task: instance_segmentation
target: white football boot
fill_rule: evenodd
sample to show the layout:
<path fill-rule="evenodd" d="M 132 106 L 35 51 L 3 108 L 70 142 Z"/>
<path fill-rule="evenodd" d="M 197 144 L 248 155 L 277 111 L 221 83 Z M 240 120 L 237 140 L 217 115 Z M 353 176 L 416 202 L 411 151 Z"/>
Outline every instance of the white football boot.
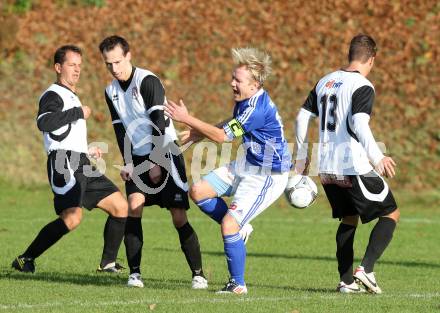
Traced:
<path fill-rule="evenodd" d="M 365 291 L 364 289 L 360 288 L 358 284 L 355 282 L 352 283 L 348 285 L 341 281 L 338 285 L 336 289 L 336 291 L 340 292 L 341 293 L 364 293 Z"/>
<path fill-rule="evenodd" d="M 138 273 L 132 273 L 134 274 L 130 274 L 128 279 L 127 286 L 130 287 L 142 288 L 144 287 L 144 283 L 143 282 L 140 274 Z"/>
<path fill-rule="evenodd" d="M 364 285 L 368 292 L 377 294 L 381 294 L 382 292 L 381 288 L 378 285 L 375 278 L 374 272 L 368 273 L 366 273 L 363 266 L 358 266 L 355 271 L 353 276 L 356 281 Z"/>
<path fill-rule="evenodd" d="M 192 277 L 192 289 L 207 289 L 208 287 L 208 283 L 207 279 L 202 276 L 197 276 L 199 275 Z"/>

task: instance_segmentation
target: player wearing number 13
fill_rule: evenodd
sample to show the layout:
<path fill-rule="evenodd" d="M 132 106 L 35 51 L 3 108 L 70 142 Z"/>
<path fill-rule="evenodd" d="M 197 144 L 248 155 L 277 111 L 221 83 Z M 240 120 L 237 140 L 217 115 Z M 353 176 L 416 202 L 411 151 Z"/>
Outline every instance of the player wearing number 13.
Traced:
<path fill-rule="evenodd" d="M 370 36 L 361 34 L 354 37 L 351 42 L 348 56 L 349 62 L 348 66 L 324 76 L 311 91 L 297 117 L 296 134 L 298 150 L 295 171 L 301 173 L 304 169 L 303 165 L 307 155 L 306 138 L 309 120 L 314 117 L 319 117 L 320 122 L 318 171 L 325 191 L 333 212 L 333 217 L 341 220 L 336 236 L 338 268 L 340 276 L 340 282 L 337 291 L 350 293 L 362 291 L 355 281 L 362 283 L 370 293 L 381 293 L 372 271 L 375 263 L 390 242 L 399 216 L 399 211 L 390 189 L 381 175 L 393 178 L 395 162 L 390 158 L 383 155 L 376 143 L 368 125 L 375 95 L 374 88 L 371 82 L 366 78 L 373 66 L 376 54 L 376 44 Z M 363 224 L 379 218 L 371 233 L 369 242 L 362 262 L 353 275 L 353 246 L 354 236 L 359 216 Z"/>

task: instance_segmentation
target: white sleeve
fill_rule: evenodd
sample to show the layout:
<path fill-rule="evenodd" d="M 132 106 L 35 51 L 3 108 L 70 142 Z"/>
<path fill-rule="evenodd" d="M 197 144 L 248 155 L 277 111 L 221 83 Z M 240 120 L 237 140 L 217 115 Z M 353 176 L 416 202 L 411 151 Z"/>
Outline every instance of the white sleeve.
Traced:
<path fill-rule="evenodd" d="M 371 163 L 375 166 L 385 157 L 379 148 L 374 138 L 369 125 L 370 116 L 366 113 L 355 113 L 352 118 L 354 128 L 354 132 L 359 140 L 359 141 L 364 148 Z"/>
<path fill-rule="evenodd" d="M 317 117 L 313 113 L 303 108 L 301 108 L 297 116 L 296 121 L 296 137 L 297 151 L 296 160 L 302 160 L 307 158 L 307 152 L 308 144 L 307 135 L 308 127 L 309 123 L 312 118 Z"/>

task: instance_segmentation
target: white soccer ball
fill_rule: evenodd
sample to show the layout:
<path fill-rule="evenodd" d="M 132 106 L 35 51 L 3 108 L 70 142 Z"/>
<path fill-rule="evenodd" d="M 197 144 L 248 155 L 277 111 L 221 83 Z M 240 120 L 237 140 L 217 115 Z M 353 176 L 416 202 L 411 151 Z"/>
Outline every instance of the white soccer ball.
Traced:
<path fill-rule="evenodd" d="M 305 208 L 311 205 L 317 197 L 318 191 L 317 187 L 313 180 L 307 176 L 299 175 L 294 175 L 296 176 L 289 177 L 287 185 L 284 193 L 288 201 L 293 207 L 301 209 Z"/>

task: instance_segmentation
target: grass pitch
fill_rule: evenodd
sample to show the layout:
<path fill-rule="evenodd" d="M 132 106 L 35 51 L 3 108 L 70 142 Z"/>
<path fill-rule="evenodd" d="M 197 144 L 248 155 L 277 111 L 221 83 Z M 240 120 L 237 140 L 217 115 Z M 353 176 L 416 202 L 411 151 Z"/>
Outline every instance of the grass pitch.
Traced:
<path fill-rule="evenodd" d="M 338 223 L 330 218 L 330 210 L 322 192 L 313 207 L 301 211 L 289 208 L 283 200 L 272 206 L 252 223 L 255 230 L 247 246 L 248 253 L 246 275 L 249 294 L 243 297 L 216 295 L 215 291 L 222 287 L 228 276 L 219 226 L 194 208 L 189 211 L 190 221 L 198 234 L 202 249 L 204 266 L 210 285 L 209 290 L 195 291 L 190 289 L 190 274 L 168 212 L 155 207 L 145 209 L 143 221 L 144 234 L 143 265 L 144 289 L 130 289 L 125 286 L 127 275 L 97 274 L 95 270 L 99 262 L 102 246 L 102 233 L 106 215 L 99 210 L 85 212 L 83 221 L 79 228 L 66 236 L 37 260 L 35 274 L 25 274 L 12 271 L 9 266 L 14 257 L 23 251 L 43 226 L 56 217 L 52 208 L 52 195 L 48 186 L 29 188 L 9 186 L 3 183 L 0 189 L 0 312 L 220 312 L 397 312 L 438 312 L 440 308 L 440 258 L 439 245 L 440 229 L 439 192 L 419 195 L 395 194 L 403 214 L 391 244 L 375 268 L 377 280 L 385 293 L 381 295 L 342 295 L 334 291 L 338 281 L 334 236 Z M 373 224 L 358 227 L 355 246 L 356 266 L 362 257 Z M 119 254 L 119 261 L 126 265 L 123 245 Z"/>

